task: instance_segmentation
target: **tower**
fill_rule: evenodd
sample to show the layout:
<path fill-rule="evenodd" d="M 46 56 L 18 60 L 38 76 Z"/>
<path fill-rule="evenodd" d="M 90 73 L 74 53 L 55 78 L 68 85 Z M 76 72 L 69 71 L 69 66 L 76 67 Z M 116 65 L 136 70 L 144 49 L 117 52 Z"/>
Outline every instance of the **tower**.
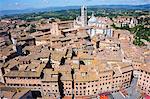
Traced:
<path fill-rule="evenodd" d="M 88 26 L 87 25 L 87 7 L 86 6 L 82 6 L 81 9 L 81 23 L 82 27 Z"/>

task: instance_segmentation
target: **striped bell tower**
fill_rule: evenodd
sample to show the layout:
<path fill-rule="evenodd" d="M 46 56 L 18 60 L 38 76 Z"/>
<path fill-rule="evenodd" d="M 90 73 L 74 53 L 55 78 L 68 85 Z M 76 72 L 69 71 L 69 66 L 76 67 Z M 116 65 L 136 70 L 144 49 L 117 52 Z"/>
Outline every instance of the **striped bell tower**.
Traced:
<path fill-rule="evenodd" d="M 86 6 L 82 6 L 81 9 L 81 21 L 82 27 L 88 26 L 87 25 L 87 7 Z"/>

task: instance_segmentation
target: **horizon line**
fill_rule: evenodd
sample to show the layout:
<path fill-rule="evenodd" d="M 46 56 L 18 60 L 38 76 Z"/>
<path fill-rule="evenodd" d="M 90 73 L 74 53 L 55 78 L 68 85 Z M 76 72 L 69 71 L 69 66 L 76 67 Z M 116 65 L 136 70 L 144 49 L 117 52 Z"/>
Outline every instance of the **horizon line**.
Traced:
<path fill-rule="evenodd" d="M 32 7 L 34 8 L 30 7 L 21 9 L 8 9 L 0 10 L 1 11 L 7 11 L 11 10 L 9 11 L 14 10 L 21 10 L 34 9 L 40 9 L 49 8 L 53 8 L 57 7 L 55 8 L 60 7 L 76 7 L 74 6 L 79 7 L 83 5 L 69 5 L 71 6 L 67 5 L 63 5 L 65 6 L 54 6 L 40 7 Z M 90 7 L 91 6 L 139 6 L 146 5 L 150 5 L 150 4 L 104 4 L 100 5 L 85 5 Z"/>

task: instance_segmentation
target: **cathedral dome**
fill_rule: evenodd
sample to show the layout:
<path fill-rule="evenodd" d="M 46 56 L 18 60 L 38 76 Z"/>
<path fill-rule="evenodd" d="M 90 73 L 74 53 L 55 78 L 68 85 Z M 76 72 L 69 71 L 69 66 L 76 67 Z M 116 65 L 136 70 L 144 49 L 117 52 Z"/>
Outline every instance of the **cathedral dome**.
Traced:
<path fill-rule="evenodd" d="M 89 20 L 88 23 L 96 23 L 97 21 L 96 17 L 95 17 L 93 13 L 92 16 Z"/>

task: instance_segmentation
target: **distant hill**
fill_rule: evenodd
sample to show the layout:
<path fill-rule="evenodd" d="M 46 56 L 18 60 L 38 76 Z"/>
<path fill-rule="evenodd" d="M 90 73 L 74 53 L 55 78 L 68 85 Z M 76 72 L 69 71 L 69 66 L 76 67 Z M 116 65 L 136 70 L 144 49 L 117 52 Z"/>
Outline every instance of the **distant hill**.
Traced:
<path fill-rule="evenodd" d="M 0 11 L 0 16 L 7 15 L 19 14 L 28 13 L 38 12 L 53 11 L 65 10 L 74 9 L 78 9 L 81 7 L 79 6 L 65 6 L 63 7 L 52 7 L 42 8 L 38 9 L 32 8 L 21 10 L 4 10 Z M 89 6 L 89 8 L 107 8 L 122 9 L 137 9 L 146 10 L 150 10 L 150 4 L 147 4 L 143 5 L 101 5 Z"/>
<path fill-rule="evenodd" d="M 104 8 L 110 8 L 123 9 L 137 9 L 146 10 L 150 10 L 150 4 L 147 4 L 143 5 L 102 5 L 98 6 L 100 5 L 95 6 L 91 6 L 91 7 Z"/>
<path fill-rule="evenodd" d="M 39 12 L 52 11 L 66 10 L 73 9 L 78 9 L 81 7 L 79 6 L 66 6 L 64 7 L 50 7 L 37 9 L 33 8 L 31 8 L 20 10 L 4 10 L 0 11 L 0 16 L 7 15 L 20 14 L 28 13 Z"/>

